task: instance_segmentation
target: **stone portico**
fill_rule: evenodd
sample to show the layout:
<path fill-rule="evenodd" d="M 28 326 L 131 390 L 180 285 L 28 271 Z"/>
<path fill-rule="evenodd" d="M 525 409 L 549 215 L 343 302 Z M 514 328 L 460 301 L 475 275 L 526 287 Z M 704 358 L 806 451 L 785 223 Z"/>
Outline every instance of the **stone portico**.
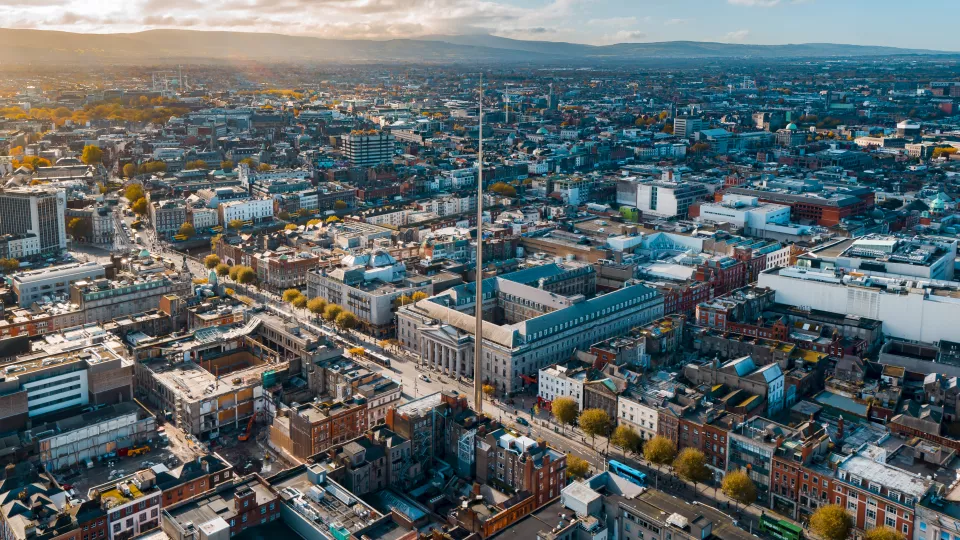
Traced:
<path fill-rule="evenodd" d="M 473 378 L 474 341 L 472 335 L 460 331 L 456 328 L 448 324 L 442 324 L 423 329 L 420 336 L 421 365 L 435 369 L 451 377 L 458 377 Z"/>

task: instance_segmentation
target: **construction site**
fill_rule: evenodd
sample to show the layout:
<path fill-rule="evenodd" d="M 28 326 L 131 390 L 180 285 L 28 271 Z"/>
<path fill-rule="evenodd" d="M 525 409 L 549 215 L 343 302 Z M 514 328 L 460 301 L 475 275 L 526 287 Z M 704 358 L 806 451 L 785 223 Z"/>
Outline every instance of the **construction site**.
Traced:
<path fill-rule="evenodd" d="M 187 338 L 165 343 L 157 344 L 160 355 L 145 359 L 137 364 L 137 379 L 145 400 L 159 409 L 166 419 L 185 432 L 201 440 L 213 440 L 219 438 L 222 429 L 249 433 L 253 423 L 266 412 L 265 388 L 270 388 L 279 382 L 278 375 L 287 373 L 288 363 L 280 360 L 280 355 L 250 335 L 258 322 L 255 318 L 242 327 L 228 329 L 217 327 L 199 329 Z"/>

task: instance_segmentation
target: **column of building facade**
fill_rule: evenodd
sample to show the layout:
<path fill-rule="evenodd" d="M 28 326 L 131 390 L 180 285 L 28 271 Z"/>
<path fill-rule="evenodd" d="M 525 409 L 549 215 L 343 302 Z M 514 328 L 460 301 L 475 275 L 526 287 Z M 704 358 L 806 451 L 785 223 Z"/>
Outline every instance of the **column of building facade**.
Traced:
<path fill-rule="evenodd" d="M 458 378 L 463 373 L 462 356 L 462 350 L 459 348 L 457 348 L 456 353 L 456 358 L 455 367 L 454 378 Z"/>

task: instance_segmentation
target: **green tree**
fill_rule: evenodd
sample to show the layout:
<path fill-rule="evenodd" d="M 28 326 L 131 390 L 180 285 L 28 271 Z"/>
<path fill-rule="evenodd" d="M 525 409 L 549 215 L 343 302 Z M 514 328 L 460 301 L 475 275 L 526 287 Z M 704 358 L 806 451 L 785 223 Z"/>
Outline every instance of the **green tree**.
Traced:
<path fill-rule="evenodd" d="M 327 321 L 333 323 L 336 319 L 338 315 L 343 312 L 343 308 L 336 304 L 328 304 L 324 311 L 323 318 Z"/>
<path fill-rule="evenodd" d="M 671 463 L 674 459 L 677 452 L 676 447 L 672 440 L 662 436 L 657 435 L 644 443 L 643 454 L 646 460 L 656 465 L 658 470 L 657 483 L 659 478 L 659 474 L 662 466 Z"/>
<path fill-rule="evenodd" d="M 233 219 L 235 220 L 231 220 L 228 224 L 228 227 L 235 230 L 239 230 L 243 225 L 243 221 L 238 219 Z"/>
<path fill-rule="evenodd" d="M 515 188 L 511 185 L 504 182 L 496 182 L 489 187 L 489 191 L 493 192 L 499 195 L 507 197 L 516 197 L 517 193 Z"/>
<path fill-rule="evenodd" d="M 223 277 L 228 276 L 230 270 L 230 266 L 224 263 L 220 263 L 215 266 L 215 271 L 218 277 Z"/>
<path fill-rule="evenodd" d="M 337 210 L 343 210 L 347 208 L 348 206 L 346 202 L 342 200 L 336 200 L 334 204 L 334 209 Z"/>
<path fill-rule="evenodd" d="M 237 274 L 237 281 L 240 283 L 245 285 L 254 283 L 256 280 L 256 273 L 251 267 L 243 266 Z"/>
<path fill-rule="evenodd" d="M 291 223 L 289 223 L 285 225 L 284 230 L 290 231 L 294 231 L 298 229 L 298 225 Z"/>
<path fill-rule="evenodd" d="M 184 222 L 178 230 L 178 234 L 186 236 L 189 238 L 191 238 L 196 235 L 196 230 L 192 223 Z"/>
<path fill-rule="evenodd" d="M 411 297 L 405 294 L 403 294 L 398 297 L 395 300 L 396 305 L 402 307 L 412 302 Z"/>
<path fill-rule="evenodd" d="M 291 288 L 286 290 L 282 294 L 282 298 L 284 302 L 289 303 L 294 302 L 292 301 L 303 294 L 299 290 Z"/>
<path fill-rule="evenodd" d="M 199 160 L 194 160 L 186 162 L 184 166 L 184 170 L 197 170 L 206 169 L 207 165 L 205 161 L 197 159 Z"/>
<path fill-rule="evenodd" d="M 258 166 L 258 170 L 262 172 L 268 171 L 272 170 L 272 168 L 269 164 L 263 163 L 262 163 Z"/>
<path fill-rule="evenodd" d="M 336 223 L 341 221 L 339 217 L 333 215 L 326 218 L 326 224 L 331 224 Z"/>
<path fill-rule="evenodd" d="M 348 331 L 355 328 L 359 323 L 359 321 L 355 314 L 348 311 L 344 311 L 336 316 L 335 323 L 339 329 Z"/>
<path fill-rule="evenodd" d="M 887 526 L 879 526 L 867 531 L 864 537 L 864 540 L 905 540 L 905 537 L 899 532 Z"/>
<path fill-rule="evenodd" d="M 89 221 L 78 217 L 79 218 L 72 218 L 67 225 L 67 230 L 75 239 L 88 238 L 92 233 L 92 226 Z"/>
<path fill-rule="evenodd" d="M 142 185 L 133 183 L 135 184 L 130 184 L 125 188 L 124 195 L 128 201 L 133 202 L 145 197 L 145 193 Z"/>
<path fill-rule="evenodd" d="M 230 266 L 228 273 L 228 277 L 233 281 L 238 281 L 238 274 L 244 267 L 240 265 L 236 265 L 231 267 Z"/>
<path fill-rule="evenodd" d="M 810 526 L 811 530 L 822 537 L 827 540 L 845 540 L 852 526 L 852 520 L 843 507 L 837 504 L 829 504 L 831 505 L 822 506 L 814 513 L 810 520 Z"/>
<path fill-rule="evenodd" d="M 486 395 L 488 399 L 492 397 L 495 393 L 496 392 L 496 388 L 492 385 L 488 384 L 483 384 L 485 385 L 482 385 L 481 389 L 484 395 Z"/>
<path fill-rule="evenodd" d="M 551 405 L 551 413 L 564 430 L 566 425 L 571 425 L 577 419 L 578 413 L 578 405 L 576 401 L 569 397 L 559 397 L 554 399 Z"/>
<path fill-rule="evenodd" d="M 611 425 L 611 420 L 607 412 L 602 409 L 595 408 L 593 409 L 586 409 L 579 415 L 579 424 L 582 431 L 594 441 L 596 436 L 604 436 L 608 435 Z"/>
<path fill-rule="evenodd" d="M 589 470 L 589 463 L 585 460 L 572 454 L 568 454 L 566 460 L 567 473 L 570 478 L 583 479 Z"/>
<path fill-rule="evenodd" d="M 164 172 L 167 170 L 167 166 L 165 162 L 161 161 L 152 161 L 141 164 L 140 169 L 140 174 L 154 174 Z"/>
<path fill-rule="evenodd" d="M 411 301 L 415 303 L 425 299 L 428 298 L 428 294 L 422 291 L 415 291 L 411 297 Z"/>
<path fill-rule="evenodd" d="M 693 483 L 696 494 L 697 485 L 710 479 L 711 474 L 706 464 L 707 462 L 706 457 L 701 450 L 693 448 L 685 448 L 679 454 L 675 460 L 673 466 L 679 477 Z"/>
<path fill-rule="evenodd" d="M 131 210 L 136 214 L 142 216 L 146 214 L 148 207 L 148 203 L 145 197 L 140 197 L 140 198 L 135 200 L 135 201 L 131 206 Z"/>
<path fill-rule="evenodd" d="M 240 165 L 245 165 L 252 169 L 255 169 L 256 165 L 254 159 L 249 157 L 241 160 L 239 162 Z"/>
<path fill-rule="evenodd" d="M 93 165 L 102 163 L 103 152 L 98 146 L 88 145 L 83 148 L 81 159 L 82 162 L 87 165 Z"/>
<path fill-rule="evenodd" d="M 204 258 L 204 264 L 207 269 L 213 269 L 217 267 L 220 263 L 220 258 L 215 254 L 210 254 Z"/>
<path fill-rule="evenodd" d="M 757 490 L 755 485 L 746 471 L 738 469 L 727 473 L 724 477 L 722 483 L 722 492 L 728 497 L 740 505 L 749 505 L 755 503 L 757 499 Z"/>
<path fill-rule="evenodd" d="M 132 163 L 128 163 L 123 166 L 122 173 L 123 171 L 123 176 L 127 178 L 131 178 L 135 175 L 137 170 L 136 166 Z"/>
<path fill-rule="evenodd" d="M 298 295 L 291 303 L 295 308 L 300 309 L 304 309 L 306 306 L 308 301 L 305 295 Z"/>
<path fill-rule="evenodd" d="M 641 439 L 636 430 L 626 425 L 620 425 L 615 428 L 613 433 L 610 438 L 610 443 L 619 448 L 625 455 L 628 451 L 633 452 L 639 451 Z"/>
<path fill-rule="evenodd" d="M 228 171 L 228 172 L 233 170 L 235 165 L 233 161 L 229 160 L 225 160 L 221 161 L 220 166 L 221 170 Z"/>
<path fill-rule="evenodd" d="M 14 272 L 19 269 L 19 261 L 14 258 L 0 258 L 0 270 L 7 273 Z"/>
<path fill-rule="evenodd" d="M 325 299 L 319 297 L 315 297 L 317 298 L 310 299 L 307 304 L 307 309 L 313 314 L 318 317 L 322 315 L 327 305 L 327 303 Z"/>

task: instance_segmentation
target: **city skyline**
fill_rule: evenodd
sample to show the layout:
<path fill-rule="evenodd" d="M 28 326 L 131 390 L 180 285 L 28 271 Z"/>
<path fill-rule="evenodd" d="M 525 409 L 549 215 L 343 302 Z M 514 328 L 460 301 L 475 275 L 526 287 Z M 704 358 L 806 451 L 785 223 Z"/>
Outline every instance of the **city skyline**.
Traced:
<path fill-rule="evenodd" d="M 522 40 L 560 41 L 598 45 L 682 40 L 752 44 L 835 43 L 960 51 L 960 38 L 950 31 L 950 18 L 930 18 L 928 14 L 952 6 L 943 0 L 926 2 L 923 9 L 906 9 L 896 0 L 844 0 L 828 3 L 823 0 L 694 0 L 677 9 L 676 3 L 660 0 L 617 1 L 613 0 L 504 0 L 473 2 L 462 0 L 248 0 L 170 0 L 140 0 L 121 4 L 102 0 L 34 0 L 6 5 L 5 28 L 32 28 L 83 33 L 121 33 L 163 28 L 264 32 L 346 39 L 385 39 L 448 35 L 488 34 Z"/>

